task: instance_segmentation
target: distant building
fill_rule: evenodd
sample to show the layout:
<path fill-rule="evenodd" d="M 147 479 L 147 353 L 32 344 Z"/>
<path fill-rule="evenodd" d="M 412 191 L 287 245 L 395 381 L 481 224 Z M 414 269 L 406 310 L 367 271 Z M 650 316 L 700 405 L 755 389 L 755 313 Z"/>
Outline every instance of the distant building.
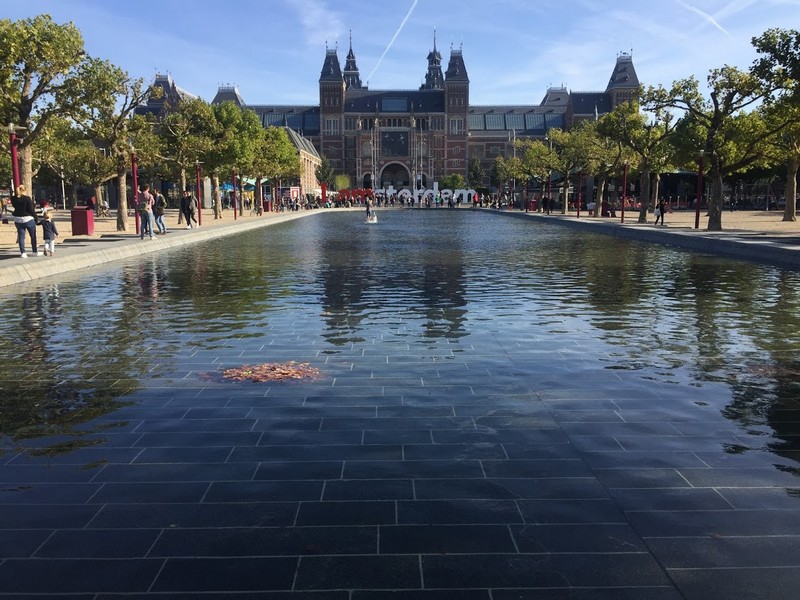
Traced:
<path fill-rule="evenodd" d="M 426 188 L 443 175 L 458 173 L 466 176 L 469 161 L 477 156 L 487 176 L 497 155 L 511 156 L 514 139 L 543 139 L 550 128 L 569 128 L 582 120 L 596 118 L 611 111 L 618 104 L 635 97 L 640 85 L 630 54 L 619 54 L 606 91 L 572 92 L 565 87 L 550 87 L 539 105 L 471 105 L 469 101 L 470 82 L 461 48 L 451 48 L 447 69 L 442 72 L 442 58 L 434 39 L 433 48 L 426 57 L 428 65 L 423 84 L 415 90 L 370 90 L 362 83 L 351 41 L 343 70 L 336 49 L 327 49 L 319 79 L 319 105 L 246 105 L 235 86 L 220 87 L 212 103 L 230 101 L 257 112 L 264 126 L 286 126 L 311 141 L 316 150 L 330 162 L 336 172 L 348 175 L 357 187 L 411 188 L 413 181 Z"/>

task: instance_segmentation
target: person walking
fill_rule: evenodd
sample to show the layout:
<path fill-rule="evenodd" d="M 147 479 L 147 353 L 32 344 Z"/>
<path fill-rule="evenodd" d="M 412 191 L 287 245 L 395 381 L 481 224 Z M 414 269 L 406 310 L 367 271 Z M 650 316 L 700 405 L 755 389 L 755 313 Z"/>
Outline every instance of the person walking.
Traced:
<path fill-rule="evenodd" d="M 184 195 L 181 201 L 181 205 L 180 209 L 182 214 L 186 221 L 187 225 L 186 229 L 192 229 L 192 222 L 195 222 L 195 227 L 199 227 L 199 225 L 196 217 L 197 207 L 197 201 L 192 194 L 190 189 L 186 188 L 184 191 Z"/>
<path fill-rule="evenodd" d="M 25 243 L 25 233 L 29 233 L 31 240 L 32 254 L 41 257 L 42 253 L 38 251 L 37 242 L 37 218 L 36 209 L 31 197 L 26 194 L 26 189 L 24 185 L 17 186 L 15 197 L 14 195 L 11 201 L 14 209 L 13 214 L 15 225 L 17 229 L 20 254 L 20 258 L 27 258 Z"/>
<path fill-rule="evenodd" d="M 154 204 L 155 223 L 159 229 L 158 233 L 162 234 L 162 235 L 167 233 L 167 229 L 164 220 L 165 211 L 167 206 L 167 203 L 164 197 L 159 190 L 155 189 L 154 192 L 155 197 Z"/>
<path fill-rule="evenodd" d="M 153 209 L 154 199 L 150 191 L 150 184 L 145 184 L 140 192 L 137 207 L 141 218 L 140 237 L 143 241 L 146 232 L 149 234 L 149 238 L 152 240 L 154 236 L 154 222 Z"/>
<path fill-rule="evenodd" d="M 654 211 L 655 217 L 655 221 L 654 225 L 658 225 L 659 219 L 661 220 L 661 225 L 664 226 L 664 216 L 665 208 L 663 199 L 659 199 Z"/>
<path fill-rule="evenodd" d="M 44 209 L 42 216 L 42 220 L 39 222 L 43 229 L 44 247 L 44 253 L 46 257 L 48 254 L 53 257 L 54 253 L 55 240 L 58 236 L 58 232 L 57 227 L 54 221 L 52 221 L 50 210 Z"/>

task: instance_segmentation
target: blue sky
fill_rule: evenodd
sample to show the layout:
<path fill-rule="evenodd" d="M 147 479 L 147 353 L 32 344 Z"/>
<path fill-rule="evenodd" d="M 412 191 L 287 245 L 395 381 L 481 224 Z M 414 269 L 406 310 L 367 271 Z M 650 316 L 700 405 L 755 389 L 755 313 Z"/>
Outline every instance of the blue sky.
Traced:
<path fill-rule="evenodd" d="M 73 21 L 83 32 L 87 52 L 121 66 L 133 76 L 152 80 L 156 72 L 170 73 L 180 87 L 211 101 L 219 85 L 236 85 L 248 104 L 317 104 L 318 81 L 327 46 L 336 47 L 343 67 L 350 30 L 361 78 L 372 89 L 417 89 L 424 78 L 434 33 L 446 67 L 451 47 L 461 48 L 471 83 L 471 104 L 539 104 L 549 85 L 564 85 L 572 91 L 604 90 L 619 52 L 631 52 L 640 80 L 646 84 L 665 84 L 692 75 L 704 82 L 709 69 L 728 64 L 745 69 L 756 58 L 750 39 L 773 27 L 800 29 L 800 0 L 388 0 L 25 0 L 0 0 L 3 17 L 15 20 L 49 12 L 57 22 Z"/>

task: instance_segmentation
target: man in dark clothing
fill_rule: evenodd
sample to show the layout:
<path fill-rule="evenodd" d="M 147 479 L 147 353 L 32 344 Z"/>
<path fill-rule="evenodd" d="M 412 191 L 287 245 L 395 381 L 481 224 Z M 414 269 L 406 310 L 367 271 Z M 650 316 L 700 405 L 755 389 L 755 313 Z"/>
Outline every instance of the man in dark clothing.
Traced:
<path fill-rule="evenodd" d="M 187 224 L 187 229 L 192 229 L 192 221 L 194 221 L 196 227 L 199 226 L 196 217 L 197 205 L 197 201 L 191 193 L 190 189 L 186 188 L 184 192 L 184 195 L 181 200 L 181 212 L 186 220 Z"/>

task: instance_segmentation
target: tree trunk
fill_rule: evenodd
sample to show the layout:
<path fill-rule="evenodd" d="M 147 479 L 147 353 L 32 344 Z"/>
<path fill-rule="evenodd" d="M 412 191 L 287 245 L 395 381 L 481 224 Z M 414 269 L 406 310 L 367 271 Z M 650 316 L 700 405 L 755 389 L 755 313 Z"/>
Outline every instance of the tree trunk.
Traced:
<path fill-rule="evenodd" d="M 95 194 L 95 200 L 96 198 L 95 206 L 95 210 L 97 210 L 100 215 L 99 208 L 103 199 L 103 195 L 102 184 L 97 184 L 94 186 Z"/>
<path fill-rule="evenodd" d="M 117 225 L 117 231 L 127 231 L 128 227 L 128 221 L 127 214 L 128 210 L 127 193 L 127 165 L 120 160 L 116 176 L 118 192 Z"/>
<path fill-rule="evenodd" d="M 211 176 L 212 190 L 212 205 L 215 219 L 221 219 L 222 215 L 219 186 L 219 178 L 216 174 Z"/>
<path fill-rule="evenodd" d="M 797 173 L 800 166 L 800 160 L 794 156 L 787 161 L 787 176 L 785 190 L 785 208 L 783 221 L 796 221 L 796 205 L 797 183 Z"/>
<path fill-rule="evenodd" d="M 567 214 L 568 207 L 569 201 L 569 190 L 570 180 L 569 176 L 565 175 L 564 178 L 564 182 L 562 187 L 563 191 L 563 200 L 562 205 L 561 214 Z"/>
<path fill-rule="evenodd" d="M 602 209 L 605 198 L 605 193 L 607 182 L 607 178 L 605 174 L 600 174 L 597 185 L 597 192 L 595 200 L 595 208 L 594 213 L 596 217 L 602 215 Z"/>
<path fill-rule="evenodd" d="M 651 172 L 649 167 L 644 167 L 640 176 L 640 186 L 641 186 L 639 199 L 641 207 L 639 213 L 638 223 L 647 223 L 647 217 L 650 206 L 650 180 Z"/>
<path fill-rule="evenodd" d="M 721 220 L 722 212 L 722 199 L 723 179 L 719 169 L 713 168 L 709 175 L 712 183 L 710 198 L 708 198 L 708 231 L 722 231 L 722 224 Z"/>
<path fill-rule="evenodd" d="M 20 145 L 18 148 L 18 161 L 20 173 L 20 183 L 25 186 L 28 194 L 33 198 L 33 192 L 32 181 L 33 177 L 32 160 L 32 148 L 28 145 Z"/>

